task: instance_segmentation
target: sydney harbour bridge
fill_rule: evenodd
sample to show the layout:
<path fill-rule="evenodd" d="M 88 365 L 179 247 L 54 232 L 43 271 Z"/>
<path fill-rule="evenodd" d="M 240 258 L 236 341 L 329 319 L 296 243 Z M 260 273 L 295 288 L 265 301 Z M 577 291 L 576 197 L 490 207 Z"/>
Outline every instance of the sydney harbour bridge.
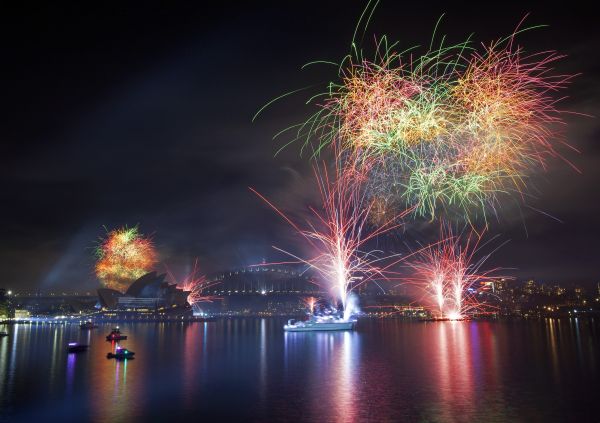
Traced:
<path fill-rule="evenodd" d="M 303 294 L 312 295 L 324 292 L 323 288 L 319 286 L 314 276 L 305 268 L 280 265 L 268 265 L 264 264 L 233 269 L 212 274 L 207 277 L 205 293 L 211 295 L 255 295 L 292 294 Z"/>

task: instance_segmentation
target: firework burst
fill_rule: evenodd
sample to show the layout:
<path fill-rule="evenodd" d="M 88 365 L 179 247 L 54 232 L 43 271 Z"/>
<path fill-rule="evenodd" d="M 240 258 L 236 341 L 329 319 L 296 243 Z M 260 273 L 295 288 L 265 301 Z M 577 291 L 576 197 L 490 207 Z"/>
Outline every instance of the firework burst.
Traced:
<path fill-rule="evenodd" d="M 106 287 L 124 292 L 131 282 L 149 272 L 158 259 L 152 240 L 142 235 L 136 227 L 130 228 L 124 227 L 108 232 L 105 238 L 101 240 L 96 250 L 97 261 L 95 267 L 96 275 Z"/>
<path fill-rule="evenodd" d="M 369 59 L 353 41 L 351 51 L 338 66 L 339 72 L 337 80 L 328 84 L 326 91 L 310 98 L 318 110 L 305 122 L 282 131 L 295 134 L 290 142 L 300 140 L 317 155 L 330 146 L 346 160 L 344 167 L 358 166 L 360 176 L 367 178 L 367 192 L 400 210 L 412 208 L 414 215 L 433 219 L 440 211 L 469 220 L 474 216 L 485 216 L 491 209 L 495 214 L 500 195 L 513 195 L 522 201 L 528 187 L 528 176 L 545 167 L 548 157 L 560 157 L 557 146 L 564 143 L 556 130 L 564 123 L 554 94 L 566 87 L 572 76 L 553 74 L 552 64 L 563 57 L 553 52 L 527 54 L 516 42 L 516 35 L 530 28 L 520 29 L 520 24 L 511 36 L 479 47 L 470 40 L 451 46 L 444 46 L 444 36 L 438 48 L 434 48 L 435 32 L 429 49 L 421 55 L 415 54 L 415 48 L 397 52 L 397 43 L 390 44 L 385 36 L 375 42 L 375 55 Z"/>
<path fill-rule="evenodd" d="M 354 179 L 336 169 L 334 181 L 330 180 L 325 167 L 321 171 L 315 167 L 315 175 L 319 185 L 322 203 L 321 211 L 310 207 L 311 214 L 304 225 L 297 224 L 257 191 L 249 188 L 291 225 L 306 242 L 313 253 L 311 258 L 303 258 L 296 254 L 274 247 L 296 261 L 285 263 L 302 263 L 307 265 L 318 273 L 321 283 L 334 299 L 341 302 L 345 320 L 349 318 L 352 311 L 349 301 L 349 295 L 351 291 L 375 278 L 386 278 L 386 272 L 392 264 L 380 265 L 386 260 L 397 256 L 382 257 L 379 250 L 366 250 L 368 241 L 400 226 L 399 220 L 404 214 L 391 216 L 373 231 L 367 232 L 368 220 L 373 204 L 365 199 L 361 189 L 355 183 Z"/>
<path fill-rule="evenodd" d="M 173 274 L 173 273 L 167 270 L 170 279 L 179 287 L 185 291 L 189 292 L 187 299 L 188 304 L 196 311 L 201 303 L 212 302 L 221 299 L 217 296 L 208 294 L 206 290 L 222 282 L 220 281 L 209 281 L 200 271 L 197 258 L 191 270 L 182 280 L 177 280 Z"/>
<path fill-rule="evenodd" d="M 492 269 L 486 272 L 481 269 L 490 254 L 477 261 L 473 258 L 479 249 L 480 238 L 472 233 L 464 238 L 452 235 L 452 230 L 442 230 L 440 236 L 441 240 L 418 251 L 406 262 L 415 272 L 412 282 L 425 294 L 424 302 L 437 318 L 445 318 L 453 320 L 463 319 L 476 314 L 492 311 L 492 307 L 478 300 L 477 295 L 477 290 L 483 282 L 491 282 L 501 277 L 492 275 L 499 269 Z"/>

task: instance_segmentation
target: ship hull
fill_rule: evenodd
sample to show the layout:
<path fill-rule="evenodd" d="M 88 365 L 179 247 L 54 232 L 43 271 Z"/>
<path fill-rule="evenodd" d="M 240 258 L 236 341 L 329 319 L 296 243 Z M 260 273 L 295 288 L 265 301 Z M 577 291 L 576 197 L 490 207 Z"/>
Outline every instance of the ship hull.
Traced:
<path fill-rule="evenodd" d="M 285 325 L 284 330 L 288 332 L 302 332 L 325 331 L 345 331 L 354 329 L 355 322 L 336 322 L 334 323 L 316 323 L 301 325 Z"/>

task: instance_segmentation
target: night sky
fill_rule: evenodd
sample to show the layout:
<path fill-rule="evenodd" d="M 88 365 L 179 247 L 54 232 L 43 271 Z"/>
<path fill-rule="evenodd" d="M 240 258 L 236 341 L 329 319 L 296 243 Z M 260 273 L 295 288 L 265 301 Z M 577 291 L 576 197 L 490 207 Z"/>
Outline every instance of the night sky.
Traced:
<path fill-rule="evenodd" d="M 360 1 L 304 1 L 272 3 L 247 2 L 246 7 L 223 3 L 219 8 L 209 8 L 196 1 L 181 7 L 162 5 L 125 6 L 92 1 L 69 6 L 29 4 L 19 11 L 3 8 L 0 19 L 2 62 L 1 167 L 2 195 L 0 249 L 1 287 L 20 289 L 93 289 L 99 285 L 93 274 L 92 252 L 96 241 L 107 228 L 139 224 L 142 232 L 153 236 L 163 262 L 180 271 L 196 257 L 207 272 L 277 259 L 272 244 L 294 249 L 294 234 L 247 188 L 251 185 L 288 210 L 302 210 L 316 199 L 308 157 L 299 157 L 299 144 L 273 158 L 280 144 L 270 139 L 280 130 L 305 118 L 313 109 L 304 105 L 305 96 L 291 97 L 266 110 L 254 124 L 250 119 L 263 104 L 283 93 L 312 84 L 324 84 L 335 78 L 335 69 L 323 65 L 300 71 L 302 64 L 318 59 L 338 61 L 348 51 L 355 24 L 365 4 Z M 598 258 L 600 251 L 600 143 L 600 61 L 597 49 L 600 41 L 595 14 L 588 10 L 542 3 L 511 6 L 499 3 L 457 7 L 448 3 L 383 1 L 376 12 L 367 36 L 388 34 L 406 47 L 428 43 L 437 18 L 446 12 L 440 31 L 457 43 L 474 31 L 477 41 L 488 41 L 511 33 L 524 14 L 531 13 L 526 23 L 550 25 L 518 37 L 528 52 L 554 49 L 569 56 L 558 65 L 558 72 L 580 73 L 568 90 L 562 108 L 596 117 L 567 116 L 566 139 L 581 152 L 561 151 L 580 169 L 581 175 L 557 159 L 534 180 L 537 189 L 527 201 L 531 208 L 506 205 L 490 229 L 490 235 L 500 234 L 495 245 L 508 241 L 489 263 L 507 268 L 506 274 L 549 282 L 594 284 L 600 280 Z M 416 222 L 381 243 L 402 247 L 431 239 L 432 225 Z"/>

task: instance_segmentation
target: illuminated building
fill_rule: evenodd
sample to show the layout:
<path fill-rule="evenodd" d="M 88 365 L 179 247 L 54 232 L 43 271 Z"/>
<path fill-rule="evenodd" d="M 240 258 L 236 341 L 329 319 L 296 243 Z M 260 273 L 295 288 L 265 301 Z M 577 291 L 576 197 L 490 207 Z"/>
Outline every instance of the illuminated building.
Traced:
<path fill-rule="evenodd" d="M 31 313 L 27 310 L 23 309 L 16 309 L 14 312 L 14 319 L 17 320 L 25 320 L 30 318 L 31 317 Z"/>

